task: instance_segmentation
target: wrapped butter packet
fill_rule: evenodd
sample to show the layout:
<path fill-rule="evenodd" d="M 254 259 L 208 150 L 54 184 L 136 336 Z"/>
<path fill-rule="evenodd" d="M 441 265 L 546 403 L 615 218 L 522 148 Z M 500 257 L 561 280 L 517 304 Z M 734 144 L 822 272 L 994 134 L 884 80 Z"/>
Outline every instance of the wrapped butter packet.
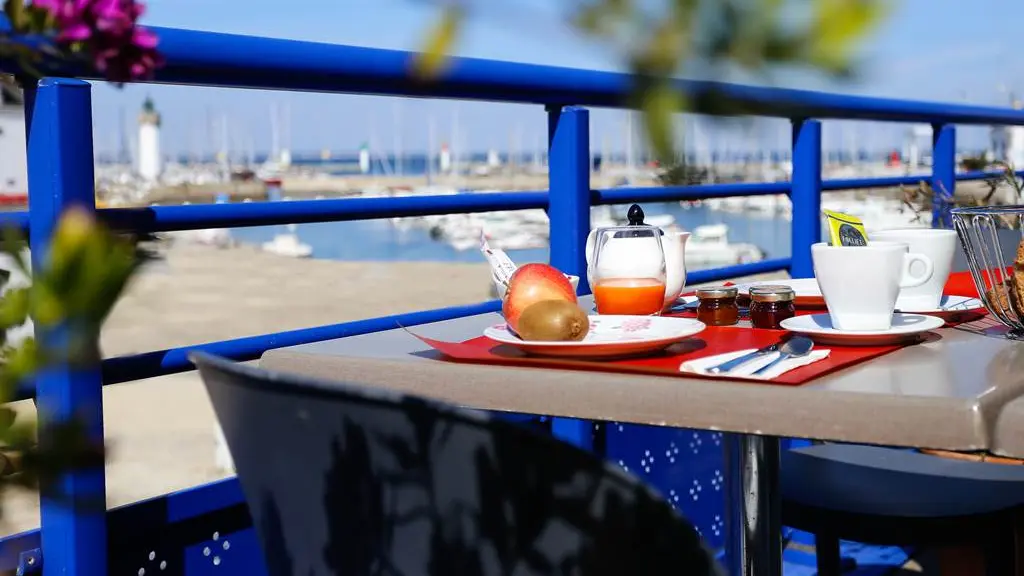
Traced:
<path fill-rule="evenodd" d="M 496 287 L 503 286 L 507 290 L 511 278 L 517 269 L 517 266 L 503 250 L 491 248 L 488 243 L 484 234 L 481 234 L 481 242 L 480 249 L 484 256 L 487 260 L 491 267 L 492 277 Z M 504 297 L 504 292 L 499 289 L 499 296 Z"/>
<path fill-rule="evenodd" d="M 854 216 L 829 210 L 823 210 L 828 228 L 830 243 L 833 246 L 866 246 L 868 241 L 867 235 L 862 221 L 858 218 Z"/>

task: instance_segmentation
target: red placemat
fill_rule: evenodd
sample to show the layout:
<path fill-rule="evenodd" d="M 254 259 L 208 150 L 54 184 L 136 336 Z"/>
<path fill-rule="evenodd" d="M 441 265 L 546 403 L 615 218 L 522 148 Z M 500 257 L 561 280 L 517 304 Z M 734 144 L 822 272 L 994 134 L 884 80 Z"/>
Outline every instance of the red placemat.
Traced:
<path fill-rule="evenodd" d="M 626 373 L 641 373 L 654 375 L 738 380 L 773 385 L 800 385 L 827 374 L 883 355 L 903 347 L 899 345 L 871 347 L 829 347 L 831 352 L 828 358 L 790 371 L 771 381 L 739 377 L 711 376 L 678 371 L 684 361 L 740 350 L 768 346 L 780 340 L 788 332 L 740 327 L 709 327 L 696 336 L 674 345 L 660 355 L 618 360 L 578 360 L 529 356 L 509 346 L 497 343 L 482 336 L 463 342 L 444 342 L 413 334 L 451 360 L 473 363 Z"/>
<path fill-rule="evenodd" d="M 972 277 L 970 271 L 953 272 L 947 281 L 944 290 L 944 294 L 978 298 L 980 297 L 976 288 Z M 1007 275 L 1011 274 L 1012 269 L 1007 267 Z"/>

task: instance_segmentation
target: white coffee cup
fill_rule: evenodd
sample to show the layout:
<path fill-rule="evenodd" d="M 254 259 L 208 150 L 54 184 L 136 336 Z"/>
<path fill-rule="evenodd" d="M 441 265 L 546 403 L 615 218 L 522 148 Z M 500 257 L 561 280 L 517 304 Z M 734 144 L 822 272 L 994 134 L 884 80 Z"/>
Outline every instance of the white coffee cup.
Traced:
<path fill-rule="evenodd" d="M 840 330 L 861 331 L 888 330 L 891 326 L 896 301 L 901 289 L 919 286 L 927 282 L 933 275 L 933 264 L 930 258 L 921 254 L 910 253 L 907 243 L 869 241 L 868 246 L 833 246 L 823 243 L 814 244 L 811 248 L 815 276 L 829 312 L 833 327 Z M 923 268 L 920 273 L 914 274 L 911 269 L 916 265 Z"/>
<path fill-rule="evenodd" d="M 954 230 L 918 228 L 878 231 L 871 234 L 870 239 L 890 242 L 907 243 L 910 253 L 922 254 L 931 259 L 933 264 L 933 273 L 930 279 L 921 286 L 902 288 L 896 303 L 896 309 L 907 312 L 936 310 L 940 307 L 943 291 L 953 265 L 958 237 Z"/>

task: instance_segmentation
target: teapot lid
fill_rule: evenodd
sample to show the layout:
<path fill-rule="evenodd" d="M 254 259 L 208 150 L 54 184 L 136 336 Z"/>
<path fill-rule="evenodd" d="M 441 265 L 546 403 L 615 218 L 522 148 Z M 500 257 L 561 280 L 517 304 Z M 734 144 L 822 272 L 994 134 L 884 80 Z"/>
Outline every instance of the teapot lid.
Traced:
<path fill-rule="evenodd" d="M 654 235 L 656 230 L 656 235 L 660 236 L 665 233 L 659 228 L 644 224 L 644 219 L 645 215 L 643 209 L 637 204 L 632 204 L 627 213 L 627 217 L 628 223 L 622 231 L 616 233 L 614 237 L 636 237 L 641 236 Z M 645 231 L 640 232 L 641 226 Z M 630 228 L 634 228 L 634 230 L 627 230 Z"/>

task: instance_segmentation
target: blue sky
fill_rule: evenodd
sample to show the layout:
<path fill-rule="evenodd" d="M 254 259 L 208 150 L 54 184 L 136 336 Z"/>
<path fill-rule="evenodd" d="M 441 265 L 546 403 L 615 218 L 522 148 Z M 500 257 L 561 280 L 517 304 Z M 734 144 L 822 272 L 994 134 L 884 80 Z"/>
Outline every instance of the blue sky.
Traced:
<path fill-rule="evenodd" d="M 275 106 L 288 111 L 291 149 L 314 152 L 327 147 L 337 153 L 351 152 L 368 139 L 378 151 L 423 151 L 428 145 L 428 119 L 433 119 L 437 142 L 451 140 L 457 115 L 460 148 L 478 150 L 489 148 L 529 150 L 541 146 L 545 127 L 543 111 L 537 107 L 499 104 L 395 99 L 390 98 L 145 85 L 132 85 L 120 90 L 101 84 L 94 93 L 96 145 L 98 152 L 115 152 L 122 113 L 132 128 L 143 98 L 151 94 L 164 117 L 163 146 L 168 153 L 211 152 L 220 145 L 222 130 L 209 127 L 226 121 L 230 149 L 269 150 L 271 109 Z M 778 83 L 790 86 L 896 97 L 1002 105 L 1007 101 L 998 86 L 1024 93 L 1024 59 L 1018 53 L 1017 31 L 1024 18 L 1024 2 L 1017 0 L 905 0 L 893 3 L 889 18 L 863 46 L 861 76 L 854 84 L 829 84 L 804 75 L 779 78 Z M 149 0 L 145 24 L 408 50 L 416 50 L 437 13 L 428 0 Z M 564 25 L 557 11 L 567 4 L 559 0 L 478 0 L 475 4 L 490 7 L 467 24 L 456 51 L 459 55 L 586 68 L 621 69 L 617 54 L 580 36 Z M 594 148 L 623 149 L 625 114 L 602 110 L 591 113 Z M 843 130 L 827 126 L 826 146 L 852 141 L 877 145 L 900 133 L 894 125 L 875 129 L 861 122 Z M 962 130 L 961 143 L 975 145 L 983 140 L 982 130 Z M 772 134 L 782 126 L 777 122 L 759 133 L 762 141 L 782 142 Z M 720 138 L 735 147 L 745 134 L 729 129 Z"/>

